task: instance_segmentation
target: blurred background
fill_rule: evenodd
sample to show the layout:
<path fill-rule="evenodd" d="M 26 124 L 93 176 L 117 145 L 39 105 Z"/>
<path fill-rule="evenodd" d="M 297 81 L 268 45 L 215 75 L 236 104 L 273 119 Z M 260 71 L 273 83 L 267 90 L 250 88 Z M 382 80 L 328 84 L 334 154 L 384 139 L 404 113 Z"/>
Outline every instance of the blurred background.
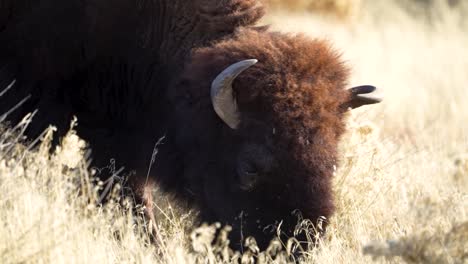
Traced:
<path fill-rule="evenodd" d="M 415 14 L 428 14 L 432 10 L 440 8 L 448 7 L 456 9 L 466 9 L 466 4 L 462 4 L 463 0 L 387 0 L 389 1 L 380 0 L 372 1 L 368 0 L 265 0 L 272 10 L 308 12 L 319 14 L 324 14 L 333 16 L 337 18 L 345 19 L 359 14 L 362 8 L 367 8 L 373 4 L 383 5 L 388 4 L 392 5 L 395 4 Z"/>

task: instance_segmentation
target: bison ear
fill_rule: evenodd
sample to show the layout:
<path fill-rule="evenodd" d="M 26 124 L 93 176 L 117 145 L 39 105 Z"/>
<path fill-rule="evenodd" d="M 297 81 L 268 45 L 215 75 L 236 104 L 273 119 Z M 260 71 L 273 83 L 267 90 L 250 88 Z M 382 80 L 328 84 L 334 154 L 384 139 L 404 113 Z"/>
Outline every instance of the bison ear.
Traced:
<path fill-rule="evenodd" d="M 345 109 L 349 108 L 353 109 L 358 108 L 365 105 L 380 103 L 383 99 L 382 97 L 376 94 L 377 88 L 373 86 L 369 85 L 362 85 L 364 86 L 359 86 L 348 89 L 350 93 L 350 99 L 345 105 Z"/>

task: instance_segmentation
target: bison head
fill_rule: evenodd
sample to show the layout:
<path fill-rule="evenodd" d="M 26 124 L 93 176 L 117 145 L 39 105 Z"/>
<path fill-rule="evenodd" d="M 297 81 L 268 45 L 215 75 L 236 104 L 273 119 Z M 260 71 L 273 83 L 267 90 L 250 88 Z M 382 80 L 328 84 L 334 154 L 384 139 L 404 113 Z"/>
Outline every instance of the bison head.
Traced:
<path fill-rule="evenodd" d="M 184 152 L 183 170 L 186 194 L 199 203 L 202 221 L 216 221 L 234 226 L 230 237 L 236 246 L 247 236 L 254 236 L 262 247 L 275 235 L 275 225 L 281 224 L 281 229 L 286 236 L 292 236 L 298 218 L 292 213 L 299 211 L 304 218 L 316 222 L 321 216 L 329 217 L 334 209 L 332 198 L 331 179 L 337 160 L 337 145 L 345 127 L 344 119 L 346 110 L 366 104 L 379 102 L 379 99 L 362 95 L 375 90 L 370 85 L 345 90 L 349 71 L 327 42 L 311 39 L 302 35 L 258 32 L 253 30 L 240 30 L 232 38 L 208 47 L 194 50 L 182 78 L 177 81 L 177 87 L 170 91 L 176 117 L 176 140 L 178 148 Z"/>

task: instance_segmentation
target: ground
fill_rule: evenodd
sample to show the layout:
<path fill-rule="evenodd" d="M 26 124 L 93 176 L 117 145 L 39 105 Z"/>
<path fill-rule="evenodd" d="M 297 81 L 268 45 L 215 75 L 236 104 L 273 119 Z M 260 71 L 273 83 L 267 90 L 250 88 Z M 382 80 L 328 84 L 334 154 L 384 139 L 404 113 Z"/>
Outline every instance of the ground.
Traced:
<path fill-rule="evenodd" d="M 450 7 L 441 0 L 423 6 L 413 7 L 397 5 L 403 1 L 357 1 L 352 13 L 329 15 L 333 11 L 320 12 L 284 13 L 276 6 L 276 11 L 265 19 L 274 29 L 292 32 L 304 32 L 312 36 L 327 38 L 339 49 L 353 70 L 350 86 L 373 83 L 385 96 L 384 103 L 354 111 L 349 117 L 348 131 L 341 143 L 341 163 L 336 171 L 334 187 L 338 212 L 329 221 L 329 228 L 317 247 L 303 249 L 299 260 L 308 263 L 468 263 L 468 105 L 466 101 L 468 93 L 468 24 L 466 3 Z M 158 231 L 155 243 L 149 243 L 149 226 L 139 214 L 143 211 L 121 195 L 121 189 L 114 187 L 107 192 L 110 201 L 101 207 L 94 203 L 103 199 L 96 190 L 107 188 L 108 182 L 93 181 L 93 171 L 87 169 L 88 156 L 83 142 L 71 131 L 60 148 L 52 156 L 47 152 L 51 130 L 47 131 L 39 141 L 18 139 L 30 116 L 23 124 L 12 129 L 0 125 L 0 257 L 3 263 L 41 262 L 112 263 L 118 262 L 159 263 L 216 263 L 222 260 L 250 262 L 252 258 L 280 263 L 298 258 L 300 254 L 288 255 L 294 248 L 293 241 L 274 241 L 267 252 L 258 253 L 251 242 L 243 255 L 229 252 L 222 237 L 211 246 L 216 226 L 203 226 L 193 231 L 192 219 L 195 212 L 188 212 L 167 195 L 158 194 Z M 279 250 L 282 242 L 287 250 Z"/>

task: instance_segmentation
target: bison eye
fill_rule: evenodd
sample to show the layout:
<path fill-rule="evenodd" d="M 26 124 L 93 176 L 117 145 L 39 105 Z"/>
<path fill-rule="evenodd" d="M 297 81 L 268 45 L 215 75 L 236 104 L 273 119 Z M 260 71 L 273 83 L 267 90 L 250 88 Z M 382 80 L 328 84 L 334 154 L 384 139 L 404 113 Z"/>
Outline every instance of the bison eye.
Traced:
<path fill-rule="evenodd" d="M 253 189 L 255 186 L 257 182 L 259 176 L 259 172 L 255 165 L 250 163 L 244 163 L 239 166 L 239 167 L 237 171 L 238 175 L 239 183 L 238 183 L 241 189 L 245 191 L 249 191 Z"/>
<path fill-rule="evenodd" d="M 245 171 L 244 173 L 249 176 L 257 176 L 258 174 L 259 173 L 255 170 L 250 170 L 252 171 Z"/>

